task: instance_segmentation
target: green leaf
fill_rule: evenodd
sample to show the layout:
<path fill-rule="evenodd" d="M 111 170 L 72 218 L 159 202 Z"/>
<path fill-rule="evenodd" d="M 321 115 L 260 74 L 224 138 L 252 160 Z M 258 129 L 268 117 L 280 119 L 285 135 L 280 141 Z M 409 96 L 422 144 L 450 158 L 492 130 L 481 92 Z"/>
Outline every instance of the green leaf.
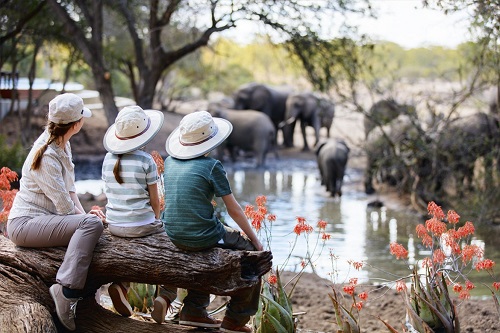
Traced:
<path fill-rule="evenodd" d="M 334 310 L 338 326 L 342 328 L 341 332 L 350 333 L 360 333 L 360 328 L 356 319 L 338 300 L 337 292 L 332 288 L 334 294 L 328 294 L 334 305 Z"/>
<path fill-rule="evenodd" d="M 278 270 L 276 271 L 277 279 L 278 301 L 278 303 L 284 307 L 290 314 L 291 315 L 293 311 L 292 310 L 292 306 L 288 296 L 286 293 L 280 278 L 279 272 Z"/>
<path fill-rule="evenodd" d="M 265 312 L 263 318 L 264 323 L 270 323 L 270 324 L 273 328 L 273 332 L 278 333 L 291 333 L 295 331 L 292 326 L 290 330 L 284 327 L 279 321 L 279 320 L 274 317 L 269 315 Z M 263 333 L 265 333 L 264 330 Z"/>
<path fill-rule="evenodd" d="M 274 300 L 270 298 L 268 298 L 264 295 L 261 295 L 265 298 L 266 298 L 269 303 L 269 308 L 275 310 L 275 309 L 279 312 L 277 316 L 271 316 L 269 317 L 277 318 L 281 318 L 280 322 L 284 325 L 285 329 L 286 328 L 290 330 L 287 332 L 292 332 L 294 331 L 294 327 L 292 313 L 287 311 L 284 307 Z M 263 311 L 263 316 L 271 313 L 271 311 Z"/>

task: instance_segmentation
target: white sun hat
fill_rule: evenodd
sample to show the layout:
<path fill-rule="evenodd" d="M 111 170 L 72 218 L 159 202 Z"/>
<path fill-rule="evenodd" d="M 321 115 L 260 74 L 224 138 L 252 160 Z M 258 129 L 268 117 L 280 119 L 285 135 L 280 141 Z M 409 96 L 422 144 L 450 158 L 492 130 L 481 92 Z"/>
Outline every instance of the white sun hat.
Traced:
<path fill-rule="evenodd" d="M 211 151 L 219 145 L 229 136 L 232 131 L 233 127 L 231 123 L 225 119 L 214 117 L 207 111 L 196 111 L 183 117 L 178 127 L 171 133 L 166 142 L 166 150 L 169 155 L 178 159 L 192 159 L 203 155 Z"/>
<path fill-rule="evenodd" d="M 161 128 L 164 121 L 164 116 L 162 112 L 157 110 L 144 110 L 138 106 L 126 106 L 119 112 L 114 124 L 109 127 L 103 139 L 103 143 L 106 150 L 114 154 L 124 154 L 141 148 L 151 141 Z"/>

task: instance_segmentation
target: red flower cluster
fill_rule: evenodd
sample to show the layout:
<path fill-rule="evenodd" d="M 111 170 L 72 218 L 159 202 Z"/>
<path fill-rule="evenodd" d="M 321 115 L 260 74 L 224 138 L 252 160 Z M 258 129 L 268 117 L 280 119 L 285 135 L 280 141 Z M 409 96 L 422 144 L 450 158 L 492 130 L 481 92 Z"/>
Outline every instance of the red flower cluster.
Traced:
<path fill-rule="evenodd" d="M 273 285 L 274 285 L 278 282 L 277 275 L 275 274 L 270 274 L 268 278 L 268 282 Z"/>
<path fill-rule="evenodd" d="M 300 235 L 303 233 L 310 233 L 313 231 L 313 227 L 310 225 L 306 223 L 306 219 L 302 217 L 297 217 L 297 223 L 295 226 L 293 231 L 298 235 Z"/>
<path fill-rule="evenodd" d="M 393 243 L 390 243 L 390 252 L 391 254 L 396 256 L 397 259 L 404 258 L 405 260 L 408 256 L 408 250 L 405 249 L 404 246 L 395 242 L 391 242 Z"/>
<path fill-rule="evenodd" d="M 0 170 L 0 201 L 2 202 L 3 208 L 0 212 L 0 223 L 6 222 L 15 196 L 17 194 L 17 190 L 12 190 L 10 183 L 18 179 L 17 173 L 6 167 L 2 167 Z"/>
<path fill-rule="evenodd" d="M 164 173 L 164 161 L 162 157 L 159 153 L 159 152 L 155 150 L 151 152 L 151 156 L 152 156 L 154 161 L 157 166 L 158 172 L 160 175 Z"/>

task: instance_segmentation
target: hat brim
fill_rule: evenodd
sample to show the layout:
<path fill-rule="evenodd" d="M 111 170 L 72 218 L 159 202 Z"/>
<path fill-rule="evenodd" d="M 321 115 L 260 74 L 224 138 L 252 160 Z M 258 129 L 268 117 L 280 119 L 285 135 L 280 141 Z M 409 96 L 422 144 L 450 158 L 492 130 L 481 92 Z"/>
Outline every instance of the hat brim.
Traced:
<path fill-rule="evenodd" d="M 88 118 L 92 116 L 92 113 L 90 109 L 84 106 L 82 110 L 82 117 Z"/>
<path fill-rule="evenodd" d="M 161 111 L 155 110 L 144 110 L 144 111 L 150 119 L 150 127 L 142 134 L 140 136 L 125 140 L 117 138 L 115 134 L 115 128 L 116 124 L 111 125 L 104 136 L 103 141 L 103 145 L 108 152 L 115 154 L 124 154 L 138 149 L 148 144 L 161 129 L 164 121 L 164 115 Z"/>
<path fill-rule="evenodd" d="M 218 146 L 229 136 L 232 131 L 233 127 L 231 123 L 225 119 L 221 118 L 213 117 L 213 120 L 218 128 L 217 134 L 208 140 L 196 145 L 186 146 L 181 144 L 179 137 L 180 137 L 180 127 L 178 127 L 171 133 L 166 141 L 166 151 L 171 156 L 178 159 L 192 159 L 203 155 L 211 151 Z"/>

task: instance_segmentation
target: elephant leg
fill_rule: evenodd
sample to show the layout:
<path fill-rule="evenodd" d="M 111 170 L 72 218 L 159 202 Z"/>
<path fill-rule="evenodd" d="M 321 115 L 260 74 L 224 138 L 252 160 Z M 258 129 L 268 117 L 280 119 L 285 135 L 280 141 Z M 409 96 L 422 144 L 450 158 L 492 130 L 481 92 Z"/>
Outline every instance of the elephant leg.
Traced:
<path fill-rule="evenodd" d="M 309 147 L 307 142 L 306 131 L 306 123 L 303 121 L 301 121 L 301 130 L 303 138 L 304 144 L 303 149 L 301 150 L 305 151 L 309 151 Z"/>
<path fill-rule="evenodd" d="M 367 166 L 365 170 L 365 193 L 367 194 L 371 194 L 375 193 L 375 190 L 372 183 L 373 183 L 374 163 L 374 162 L 369 156 Z"/>

